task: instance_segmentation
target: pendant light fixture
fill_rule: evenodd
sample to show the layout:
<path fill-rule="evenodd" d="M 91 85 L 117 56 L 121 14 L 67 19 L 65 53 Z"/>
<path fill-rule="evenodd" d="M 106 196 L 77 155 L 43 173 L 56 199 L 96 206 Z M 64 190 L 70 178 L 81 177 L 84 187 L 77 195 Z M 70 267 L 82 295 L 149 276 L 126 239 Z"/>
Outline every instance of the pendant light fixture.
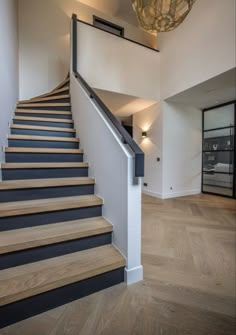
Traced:
<path fill-rule="evenodd" d="M 149 32 L 167 32 L 173 30 L 179 26 L 187 16 L 191 9 L 195 0 L 132 0 L 133 7 L 138 19 L 140 26 L 145 30 Z"/>

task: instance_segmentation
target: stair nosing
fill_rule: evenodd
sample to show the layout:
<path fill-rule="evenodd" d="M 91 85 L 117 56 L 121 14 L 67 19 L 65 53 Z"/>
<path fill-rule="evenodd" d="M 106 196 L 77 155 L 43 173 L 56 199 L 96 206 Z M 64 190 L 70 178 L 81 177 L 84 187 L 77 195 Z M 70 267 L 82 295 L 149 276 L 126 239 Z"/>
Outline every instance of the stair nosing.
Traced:
<path fill-rule="evenodd" d="M 43 153 L 60 154 L 82 154 L 85 152 L 81 149 L 72 149 L 54 148 L 43 148 L 25 147 L 7 147 L 3 149 L 5 153 L 36 153 L 41 154 L 39 153 L 45 154 Z"/>
<path fill-rule="evenodd" d="M 80 239 L 91 236 L 96 236 L 102 234 L 108 233 L 113 231 L 113 227 L 112 224 L 102 217 L 93 217 L 95 218 L 80 219 L 71 221 L 54 223 L 42 226 L 29 227 L 20 229 L 1 232 L 0 237 L 0 255 L 13 252 L 35 248 L 62 242 L 66 241 L 70 241 Z M 38 231 L 41 235 L 39 236 Z M 92 222 L 93 228 L 91 225 Z"/>
<path fill-rule="evenodd" d="M 1 181 L 0 184 L 0 191 L 11 190 L 42 188 L 58 187 L 69 186 L 90 185 L 94 185 L 95 183 L 95 179 L 90 177 L 69 177 L 67 178 L 61 178 L 29 179 L 15 180 L 5 181 Z"/>
<path fill-rule="evenodd" d="M 36 102 L 35 103 L 31 102 L 31 103 L 18 104 L 17 107 L 17 108 L 22 107 L 35 107 L 33 106 L 40 107 L 48 107 L 46 106 L 53 107 L 71 107 L 71 103 L 46 103 L 48 102 L 42 103 L 44 102 L 40 103 Z"/>
<path fill-rule="evenodd" d="M 116 269 L 124 267 L 126 263 L 124 258 L 111 244 L 82 251 L 37 262 L 19 266 L 14 268 L 3 270 L 1 271 L 0 290 L 0 307 L 29 297 L 77 282 L 91 278 L 103 273 L 109 272 Z M 20 282 L 16 285 L 17 280 Z"/>
<path fill-rule="evenodd" d="M 1 170 L 2 169 L 48 169 L 53 168 L 51 169 L 62 168 L 88 168 L 89 166 L 88 162 L 76 162 L 78 163 L 73 162 L 53 163 L 43 163 L 38 162 L 34 163 L 0 163 Z"/>
<path fill-rule="evenodd" d="M 8 139 L 13 140 L 23 140 L 40 141 L 58 142 L 72 142 L 79 143 L 79 139 L 78 138 L 64 137 L 45 136 L 29 135 L 11 134 L 10 134 L 8 135 Z"/>
<path fill-rule="evenodd" d="M 57 115 L 55 114 L 62 115 L 72 115 L 72 112 L 70 111 L 50 110 L 52 111 L 48 110 L 41 110 L 31 109 L 33 110 L 29 109 L 16 109 L 15 113 L 17 113 L 15 114 L 16 116 L 18 112 L 19 113 L 26 113 L 27 115 L 27 113 L 31 114 L 29 113 L 36 114 L 53 114 Z"/>
<path fill-rule="evenodd" d="M 66 99 L 71 97 L 70 94 L 61 94 L 63 95 L 49 96 L 40 97 L 38 98 L 36 97 L 30 100 L 28 103 L 40 102 L 41 101 L 43 102 L 49 100 L 49 101 L 51 100 L 55 100 Z M 24 104 L 26 103 L 28 102 L 24 102 Z M 58 93 L 60 93 L 59 91 Z"/>
<path fill-rule="evenodd" d="M 10 127 L 12 129 L 17 129 L 34 130 L 50 131 L 61 132 L 71 132 L 75 133 L 76 131 L 75 129 L 71 128 L 52 127 L 42 126 L 27 125 L 15 124 L 11 124 Z"/>
<path fill-rule="evenodd" d="M 0 218 L 9 217 L 20 216 L 28 214 L 34 214 L 46 212 L 54 212 L 62 210 L 76 209 L 87 207 L 102 206 L 104 203 L 103 199 L 95 195 L 82 195 L 78 196 L 66 197 L 56 198 L 31 200 L 12 202 L 0 203 Z"/>
<path fill-rule="evenodd" d="M 66 123 L 71 124 L 75 122 L 72 120 L 65 119 L 51 118 L 37 117 L 19 116 L 15 116 L 14 115 L 13 120 L 24 121 L 32 121 L 54 123 Z"/>
<path fill-rule="evenodd" d="M 30 103 L 34 101 L 34 99 L 38 99 L 40 98 L 54 96 L 52 95 L 57 94 L 64 91 L 70 91 L 70 86 L 66 86 L 64 87 L 63 87 L 59 89 L 54 89 L 54 90 L 50 92 L 31 99 L 19 101 L 19 104 L 26 103 Z"/>

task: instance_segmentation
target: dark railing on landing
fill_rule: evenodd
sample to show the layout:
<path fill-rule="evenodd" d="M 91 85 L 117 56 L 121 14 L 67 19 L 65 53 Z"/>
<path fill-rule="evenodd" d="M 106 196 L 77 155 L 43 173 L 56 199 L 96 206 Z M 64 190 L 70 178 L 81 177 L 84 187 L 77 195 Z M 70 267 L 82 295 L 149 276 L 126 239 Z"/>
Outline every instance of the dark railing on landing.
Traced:
<path fill-rule="evenodd" d="M 84 21 L 77 18 L 77 20 L 78 22 L 89 26 L 95 29 L 97 29 L 109 34 L 116 36 L 118 38 L 120 38 L 127 41 L 138 45 L 146 48 L 151 50 L 155 52 L 159 52 L 159 50 L 147 45 L 141 43 L 137 41 L 127 38 L 128 37 L 118 35 L 110 31 L 106 30 L 103 29 L 94 25 Z"/>
<path fill-rule="evenodd" d="M 72 16 L 72 70 L 75 76 L 82 85 L 86 90 L 90 96 L 96 103 L 99 107 L 101 111 L 106 117 L 109 121 L 116 129 L 120 135 L 123 142 L 128 145 L 134 154 L 135 160 L 134 177 L 144 177 L 144 153 L 137 144 L 120 123 L 118 120 L 99 97 L 78 72 L 77 63 L 77 17 L 75 13 Z"/>

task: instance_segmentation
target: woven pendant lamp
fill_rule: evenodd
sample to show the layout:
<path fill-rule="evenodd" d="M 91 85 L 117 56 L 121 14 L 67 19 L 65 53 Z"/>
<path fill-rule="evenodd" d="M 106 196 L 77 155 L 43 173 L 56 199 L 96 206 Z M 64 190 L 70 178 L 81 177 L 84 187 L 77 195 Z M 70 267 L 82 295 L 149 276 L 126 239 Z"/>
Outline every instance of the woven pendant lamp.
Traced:
<path fill-rule="evenodd" d="M 138 19 L 140 26 L 145 30 L 151 32 L 167 32 L 173 30 L 179 26 L 187 16 L 191 9 L 195 0 L 132 0 L 133 7 Z"/>

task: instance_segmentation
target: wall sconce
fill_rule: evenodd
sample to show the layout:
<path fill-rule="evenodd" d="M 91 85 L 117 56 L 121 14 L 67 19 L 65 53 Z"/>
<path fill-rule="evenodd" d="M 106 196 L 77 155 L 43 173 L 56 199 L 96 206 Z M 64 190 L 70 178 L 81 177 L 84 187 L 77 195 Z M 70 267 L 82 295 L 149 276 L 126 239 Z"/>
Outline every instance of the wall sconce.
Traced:
<path fill-rule="evenodd" d="M 142 138 L 146 138 L 147 137 L 147 133 L 148 132 L 144 131 L 142 133 Z"/>

